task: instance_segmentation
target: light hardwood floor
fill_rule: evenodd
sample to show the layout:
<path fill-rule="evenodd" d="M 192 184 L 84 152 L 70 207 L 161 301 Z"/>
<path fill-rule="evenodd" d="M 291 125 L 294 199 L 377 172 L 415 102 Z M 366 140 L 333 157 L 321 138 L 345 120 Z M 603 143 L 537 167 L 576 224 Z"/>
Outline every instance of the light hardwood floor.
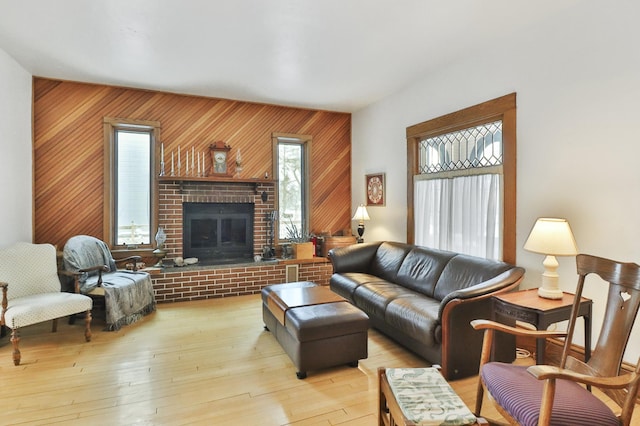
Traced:
<path fill-rule="evenodd" d="M 377 367 L 422 367 L 428 364 L 373 330 L 369 331 L 369 358 L 361 361 L 358 368 L 338 367 L 310 373 L 306 380 L 297 380 L 293 365 L 273 337 L 263 327 L 259 295 L 158 305 L 158 311 L 117 332 L 101 332 L 102 320 L 94 319 L 92 342 L 84 342 L 82 320 L 71 326 L 61 320 L 57 333 L 50 333 L 50 323 L 23 329 L 21 342 L 22 365 L 13 366 L 8 336 L 0 340 L 1 405 L 0 424 L 131 425 L 181 425 L 185 424 L 210 425 L 375 425 L 377 409 Z M 450 382 L 469 407 L 474 407 L 476 377 Z M 490 404 L 485 404 L 484 416 L 499 418 Z"/>

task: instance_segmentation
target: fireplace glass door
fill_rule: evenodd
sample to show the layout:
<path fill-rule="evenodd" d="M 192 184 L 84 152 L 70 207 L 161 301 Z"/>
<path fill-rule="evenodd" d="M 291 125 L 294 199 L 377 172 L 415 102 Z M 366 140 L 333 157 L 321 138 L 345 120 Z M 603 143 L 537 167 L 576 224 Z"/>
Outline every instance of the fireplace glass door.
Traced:
<path fill-rule="evenodd" d="M 253 204 L 247 203 L 185 203 L 183 215 L 184 221 L 183 244 L 184 258 L 197 257 L 201 263 L 216 264 L 251 261 L 253 256 Z"/>

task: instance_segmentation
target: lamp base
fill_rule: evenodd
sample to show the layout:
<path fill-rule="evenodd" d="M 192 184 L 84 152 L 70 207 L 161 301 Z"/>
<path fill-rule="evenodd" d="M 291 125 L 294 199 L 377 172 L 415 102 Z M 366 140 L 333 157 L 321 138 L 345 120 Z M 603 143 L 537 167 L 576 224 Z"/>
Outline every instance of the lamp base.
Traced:
<path fill-rule="evenodd" d="M 158 258 L 158 260 L 154 267 L 161 268 L 163 267 L 163 258 L 166 256 L 167 252 L 163 248 L 157 247 L 152 253 L 154 257 Z"/>
<path fill-rule="evenodd" d="M 557 271 L 559 265 L 554 255 L 546 255 L 543 264 L 545 269 L 542 275 L 542 285 L 538 290 L 538 295 L 543 298 L 552 299 L 562 299 L 563 294 L 559 287 L 559 277 Z"/>
<path fill-rule="evenodd" d="M 364 222 L 362 221 L 360 221 L 360 222 L 357 229 L 358 236 L 357 239 L 357 243 L 363 243 L 364 241 L 363 235 L 365 230 Z"/>
<path fill-rule="evenodd" d="M 538 290 L 538 296 L 543 298 L 552 299 L 561 299 L 563 296 L 563 292 L 559 289 L 548 289 L 541 287 Z"/>

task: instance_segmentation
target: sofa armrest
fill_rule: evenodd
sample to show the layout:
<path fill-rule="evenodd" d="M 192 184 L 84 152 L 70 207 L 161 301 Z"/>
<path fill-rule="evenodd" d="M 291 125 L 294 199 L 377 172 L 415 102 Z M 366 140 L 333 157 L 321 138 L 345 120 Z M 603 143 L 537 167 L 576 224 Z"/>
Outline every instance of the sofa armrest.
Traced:
<path fill-rule="evenodd" d="M 516 288 L 522 280 L 524 273 L 524 269 L 515 267 L 490 280 L 454 293 L 462 297 L 448 298 L 442 301 L 439 312 L 442 330 L 442 370 L 445 378 L 453 380 L 471 375 L 477 374 L 480 362 L 483 332 L 472 329 L 471 320 L 491 318 L 492 304 L 491 297 L 496 294 L 510 291 Z M 515 338 L 500 335 L 499 352 L 495 354 L 495 360 L 505 362 L 512 362 L 515 348 Z"/>
<path fill-rule="evenodd" d="M 373 243 L 364 243 L 331 249 L 328 254 L 328 258 L 332 262 L 333 268 L 333 273 L 358 272 L 368 272 L 372 261 L 381 243 L 380 241 Z"/>
<path fill-rule="evenodd" d="M 507 288 L 513 288 L 515 282 L 517 286 L 523 278 L 525 270 L 520 267 L 514 267 L 491 279 L 467 288 L 457 290 L 450 293 L 441 301 L 439 312 L 439 318 L 442 319 L 444 309 L 449 302 L 455 299 L 474 299 L 487 298 L 498 292 Z"/>

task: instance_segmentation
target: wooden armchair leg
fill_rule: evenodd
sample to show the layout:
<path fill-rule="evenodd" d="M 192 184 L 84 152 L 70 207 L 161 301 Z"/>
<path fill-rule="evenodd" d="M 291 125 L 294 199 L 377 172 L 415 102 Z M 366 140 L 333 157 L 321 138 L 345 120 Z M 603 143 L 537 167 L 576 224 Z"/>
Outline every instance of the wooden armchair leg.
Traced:
<path fill-rule="evenodd" d="M 475 410 L 474 415 L 479 416 L 481 415 L 482 406 L 484 397 L 484 389 L 481 377 L 478 377 L 478 382 L 477 386 L 476 397 Z"/>
<path fill-rule="evenodd" d="M 17 329 L 12 329 L 11 337 L 11 341 L 13 346 L 13 357 L 14 365 L 17 366 L 20 364 L 21 358 L 21 354 L 19 348 L 19 343 L 20 339 L 19 332 Z"/>
<path fill-rule="evenodd" d="M 91 336 L 92 336 L 90 327 L 92 319 L 91 313 L 91 309 L 86 311 L 85 322 L 85 338 L 87 342 L 91 341 Z"/>
<path fill-rule="evenodd" d="M 378 426 L 387 426 L 389 422 L 386 421 L 388 412 L 387 405 L 386 397 L 383 391 L 382 386 L 382 377 L 385 373 L 385 368 L 379 366 L 378 371 Z"/>
<path fill-rule="evenodd" d="M 484 331 L 483 343 L 481 355 L 481 358 L 478 375 L 478 381 L 476 395 L 475 411 L 474 414 L 479 417 L 481 416 L 481 412 L 484 396 L 484 389 L 481 374 L 482 368 L 484 364 L 490 361 L 493 344 L 494 336 L 494 330 L 489 329 Z"/>

